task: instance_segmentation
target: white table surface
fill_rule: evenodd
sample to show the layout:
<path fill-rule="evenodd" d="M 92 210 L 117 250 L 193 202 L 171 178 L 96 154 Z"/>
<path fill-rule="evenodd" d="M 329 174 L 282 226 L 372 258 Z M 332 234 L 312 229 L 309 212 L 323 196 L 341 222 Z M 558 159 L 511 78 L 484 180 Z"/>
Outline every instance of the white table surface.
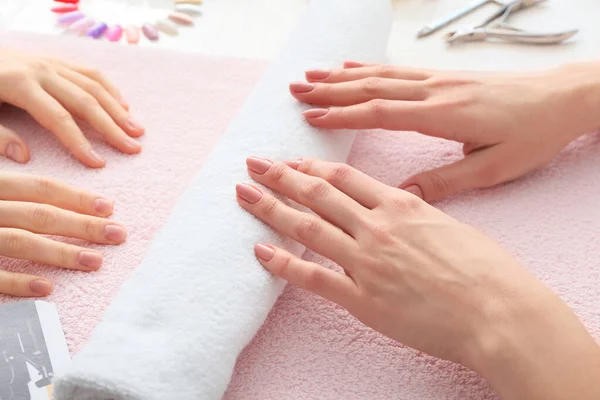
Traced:
<path fill-rule="evenodd" d="M 550 0 L 545 4 L 520 13 L 513 20 L 515 25 L 529 29 L 548 30 L 579 28 L 580 32 L 572 44 L 555 46 L 510 45 L 499 43 L 473 43 L 449 47 L 439 38 L 447 29 L 424 39 L 416 39 L 415 34 L 423 24 L 468 3 L 471 0 L 395 0 L 395 24 L 390 42 L 389 53 L 393 62 L 398 64 L 446 69 L 512 69 L 541 68 L 579 59 L 600 58 L 600 0 Z M 194 27 L 180 29 L 180 35 L 174 38 L 163 35 L 157 43 L 151 43 L 143 38 L 141 46 L 165 47 L 185 51 L 268 59 L 275 56 L 309 0 L 205 0 L 202 10 L 203 15 L 197 19 Z M 157 20 L 168 15 L 173 0 L 81 0 L 81 9 L 92 16 L 110 23 L 126 24 Z M 61 34 L 62 29 L 55 24 L 55 18 L 49 10 L 52 4 L 52 0 L 0 0 L 0 27 L 51 34 Z M 491 5 L 459 23 L 464 25 L 480 22 L 496 7 Z"/>

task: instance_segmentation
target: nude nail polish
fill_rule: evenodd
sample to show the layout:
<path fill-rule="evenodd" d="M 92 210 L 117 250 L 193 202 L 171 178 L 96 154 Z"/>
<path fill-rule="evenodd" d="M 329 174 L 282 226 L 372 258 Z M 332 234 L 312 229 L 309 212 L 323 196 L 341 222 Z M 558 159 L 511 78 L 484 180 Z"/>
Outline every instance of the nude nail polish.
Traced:
<path fill-rule="evenodd" d="M 256 157 L 249 157 L 246 161 L 247 167 L 252 171 L 256 173 L 261 175 L 265 173 L 269 170 L 272 165 L 271 161 Z"/>
<path fill-rule="evenodd" d="M 6 146 L 5 152 L 5 156 L 13 160 L 14 161 L 21 163 L 25 162 L 25 155 L 23 150 L 19 144 L 12 142 Z"/>
<path fill-rule="evenodd" d="M 144 129 L 140 124 L 131 117 L 130 117 L 127 122 L 128 126 L 131 130 L 134 130 L 139 131 Z"/>
<path fill-rule="evenodd" d="M 94 204 L 96 212 L 102 215 L 111 215 L 114 209 L 114 202 L 111 201 L 107 199 L 101 198 L 97 198 Z"/>
<path fill-rule="evenodd" d="M 127 231 L 123 227 L 116 225 L 107 225 L 104 230 L 105 239 L 111 242 L 120 243 L 124 242 L 127 236 Z"/>
<path fill-rule="evenodd" d="M 249 203 L 254 204 L 258 202 L 262 197 L 262 193 L 256 188 L 247 184 L 237 184 L 236 187 L 236 192 L 239 197 Z"/>
<path fill-rule="evenodd" d="M 422 199 L 424 198 L 423 193 L 419 186 L 415 185 L 411 185 L 407 187 L 403 189 L 403 190 L 408 192 Z"/>
<path fill-rule="evenodd" d="M 130 137 L 128 137 L 124 139 L 124 142 L 131 150 L 138 151 L 141 149 L 141 144 L 137 141 L 134 139 Z"/>
<path fill-rule="evenodd" d="M 41 279 L 36 279 L 29 282 L 29 289 L 30 289 L 32 293 L 37 294 L 35 295 L 45 296 L 49 295 L 53 290 L 53 285 L 49 282 L 47 280 Z"/>
<path fill-rule="evenodd" d="M 331 75 L 332 70 L 310 70 L 305 72 L 305 76 L 309 79 L 314 80 L 323 80 L 327 78 Z"/>
<path fill-rule="evenodd" d="M 102 267 L 103 259 L 102 255 L 93 251 L 85 251 L 81 251 L 78 256 L 78 263 L 87 269 L 92 270 L 97 270 Z"/>
<path fill-rule="evenodd" d="M 257 257 L 265 261 L 269 261 L 274 257 L 275 253 L 275 251 L 273 247 L 269 245 L 263 244 L 257 244 L 255 247 L 255 253 Z"/>
<path fill-rule="evenodd" d="M 302 161 L 303 160 L 299 159 L 297 160 L 289 161 L 285 161 L 285 164 L 292 168 L 296 170 L 298 169 Z"/>
<path fill-rule="evenodd" d="M 88 154 L 90 157 L 90 158 L 99 163 L 103 163 L 105 162 L 103 158 L 96 152 L 92 149 L 90 149 L 89 151 L 88 149 Z"/>
<path fill-rule="evenodd" d="M 292 92 L 299 93 L 308 93 L 314 90 L 315 88 L 315 84 L 302 82 L 294 82 L 290 84 L 290 89 Z"/>
<path fill-rule="evenodd" d="M 311 109 L 304 111 L 303 114 L 306 118 L 319 118 L 325 116 L 329 111 L 329 109 Z"/>

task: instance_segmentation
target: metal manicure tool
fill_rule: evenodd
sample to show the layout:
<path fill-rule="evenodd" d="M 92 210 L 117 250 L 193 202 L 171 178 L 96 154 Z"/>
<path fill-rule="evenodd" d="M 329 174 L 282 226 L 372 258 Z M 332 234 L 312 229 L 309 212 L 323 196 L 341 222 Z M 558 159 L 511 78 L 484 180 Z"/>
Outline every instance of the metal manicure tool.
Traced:
<path fill-rule="evenodd" d="M 578 31 L 578 29 L 552 32 L 533 32 L 514 27 L 506 23 L 507 19 L 514 13 L 539 4 L 547 0 L 511 0 L 507 2 L 498 0 L 477 0 L 472 3 L 448 16 L 433 21 L 422 28 L 418 33 L 418 37 L 427 36 L 454 22 L 487 4 L 492 3 L 498 4 L 502 7 L 481 24 L 473 27 L 466 27 L 460 28 L 445 35 L 444 39 L 450 43 L 474 41 L 482 41 L 488 39 L 494 39 L 520 43 L 541 44 L 558 44 L 574 36 Z"/>

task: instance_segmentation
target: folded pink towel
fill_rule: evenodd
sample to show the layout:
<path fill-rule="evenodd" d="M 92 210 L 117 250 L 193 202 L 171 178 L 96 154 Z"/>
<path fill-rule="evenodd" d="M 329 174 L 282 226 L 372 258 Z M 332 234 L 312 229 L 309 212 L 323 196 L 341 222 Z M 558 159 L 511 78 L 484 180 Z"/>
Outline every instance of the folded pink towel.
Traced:
<path fill-rule="evenodd" d="M 25 167 L 0 159 L 0 169 L 49 175 L 118 200 L 114 218 L 130 228 L 129 242 L 118 248 L 94 246 L 105 253 L 105 267 L 94 274 L 70 272 L 8 259 L 0 260 L 6 269 L 44 274 L 57 282 L 57 290 L 48 300 L 57 303 L 72 354 L 80 350 L 123 281 L 141 261 L 156 231 L 162 226 L 177 199 L 196 172 L 265 67 L 259 62 L 151 51 L 105 44 L 110 51 L 110 61 L 96 46 L 85 49 L 79 41 L 5 32 L 0 38 L 1 46 L 44 52 L 100 68 L 120 87 L 132 106 L 133 115 L 147 126 L 147 135 L 141 140 L 146 150 L 138 156 L 123 156 L 96 139 L 95 143 L 108 164 L 104 170 L 91 171 L 71 160 L 55 139 L 22 113 L 0 107 L 0 122 L 22 134 L 32 148 L 33 161 Z M 362 326 L 341 308 L 289 285 L 258 335 L 241 356 L 225 400 L 316 399 L 378 400 L 495 399 L 496 395 L 477 374 L 401 346 Z M 519 181 L 490 190 L 467 193 L 439 204 L 445 212 L 488 233 L 514 253 L 538 276 L 570 304 L 596 338 L 600 339 L 600 272 L 600 210 L 597 199 L 600 189 L 600 141 L 592 134 L 567 148 L 548 168 Z M 417 171 L 433 168 L 461 157 L 460 148 L 454 144 L 409 133 L 372 132 L 357 139 L 349 163 L 386 183 L 396 184 Z M 159 80 L 144 67 L 156 63 L 167 73 Z M 186 97 L 167 96 L 163 93 L 187 93 Z M 326 263 L 322 258 L 309 253 L 306 257 Z M 190 103 L 189 87 L 197 88 Z M 111 60 L 124 60 L 128 62 L 117 65 Z"/>

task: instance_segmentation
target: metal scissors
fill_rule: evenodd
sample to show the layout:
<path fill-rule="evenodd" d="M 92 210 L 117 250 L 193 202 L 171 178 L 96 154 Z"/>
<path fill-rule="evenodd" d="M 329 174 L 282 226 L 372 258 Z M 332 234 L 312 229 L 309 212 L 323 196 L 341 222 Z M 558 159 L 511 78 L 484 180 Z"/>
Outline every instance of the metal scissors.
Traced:
<path fill-rule="evenodd" d="M 435 32 L 486 4 L 493 2 L 502 6 L 501 8 L 481 24 L 473 27 L 460 28 L 445 35 L 445 40 L 450 43 L 474 41 L 480 41 L 488 39 L 496 39 L 514 42 L 538 44 L 556 44 L 568 39 L 575 35 L 579 30 L 571 30 L 552 32 L 531 32 L 508 25 L 506 22 L 510 15 L 518 11 L 540 4 L 547 0 L 512 0 L 506 3 L 495 0 L 477 0 L 477 1 L 458 11 L 449 16 L 439 19 L 428 24 L 418 32 L 418 37 L 423 37 Z"/>

